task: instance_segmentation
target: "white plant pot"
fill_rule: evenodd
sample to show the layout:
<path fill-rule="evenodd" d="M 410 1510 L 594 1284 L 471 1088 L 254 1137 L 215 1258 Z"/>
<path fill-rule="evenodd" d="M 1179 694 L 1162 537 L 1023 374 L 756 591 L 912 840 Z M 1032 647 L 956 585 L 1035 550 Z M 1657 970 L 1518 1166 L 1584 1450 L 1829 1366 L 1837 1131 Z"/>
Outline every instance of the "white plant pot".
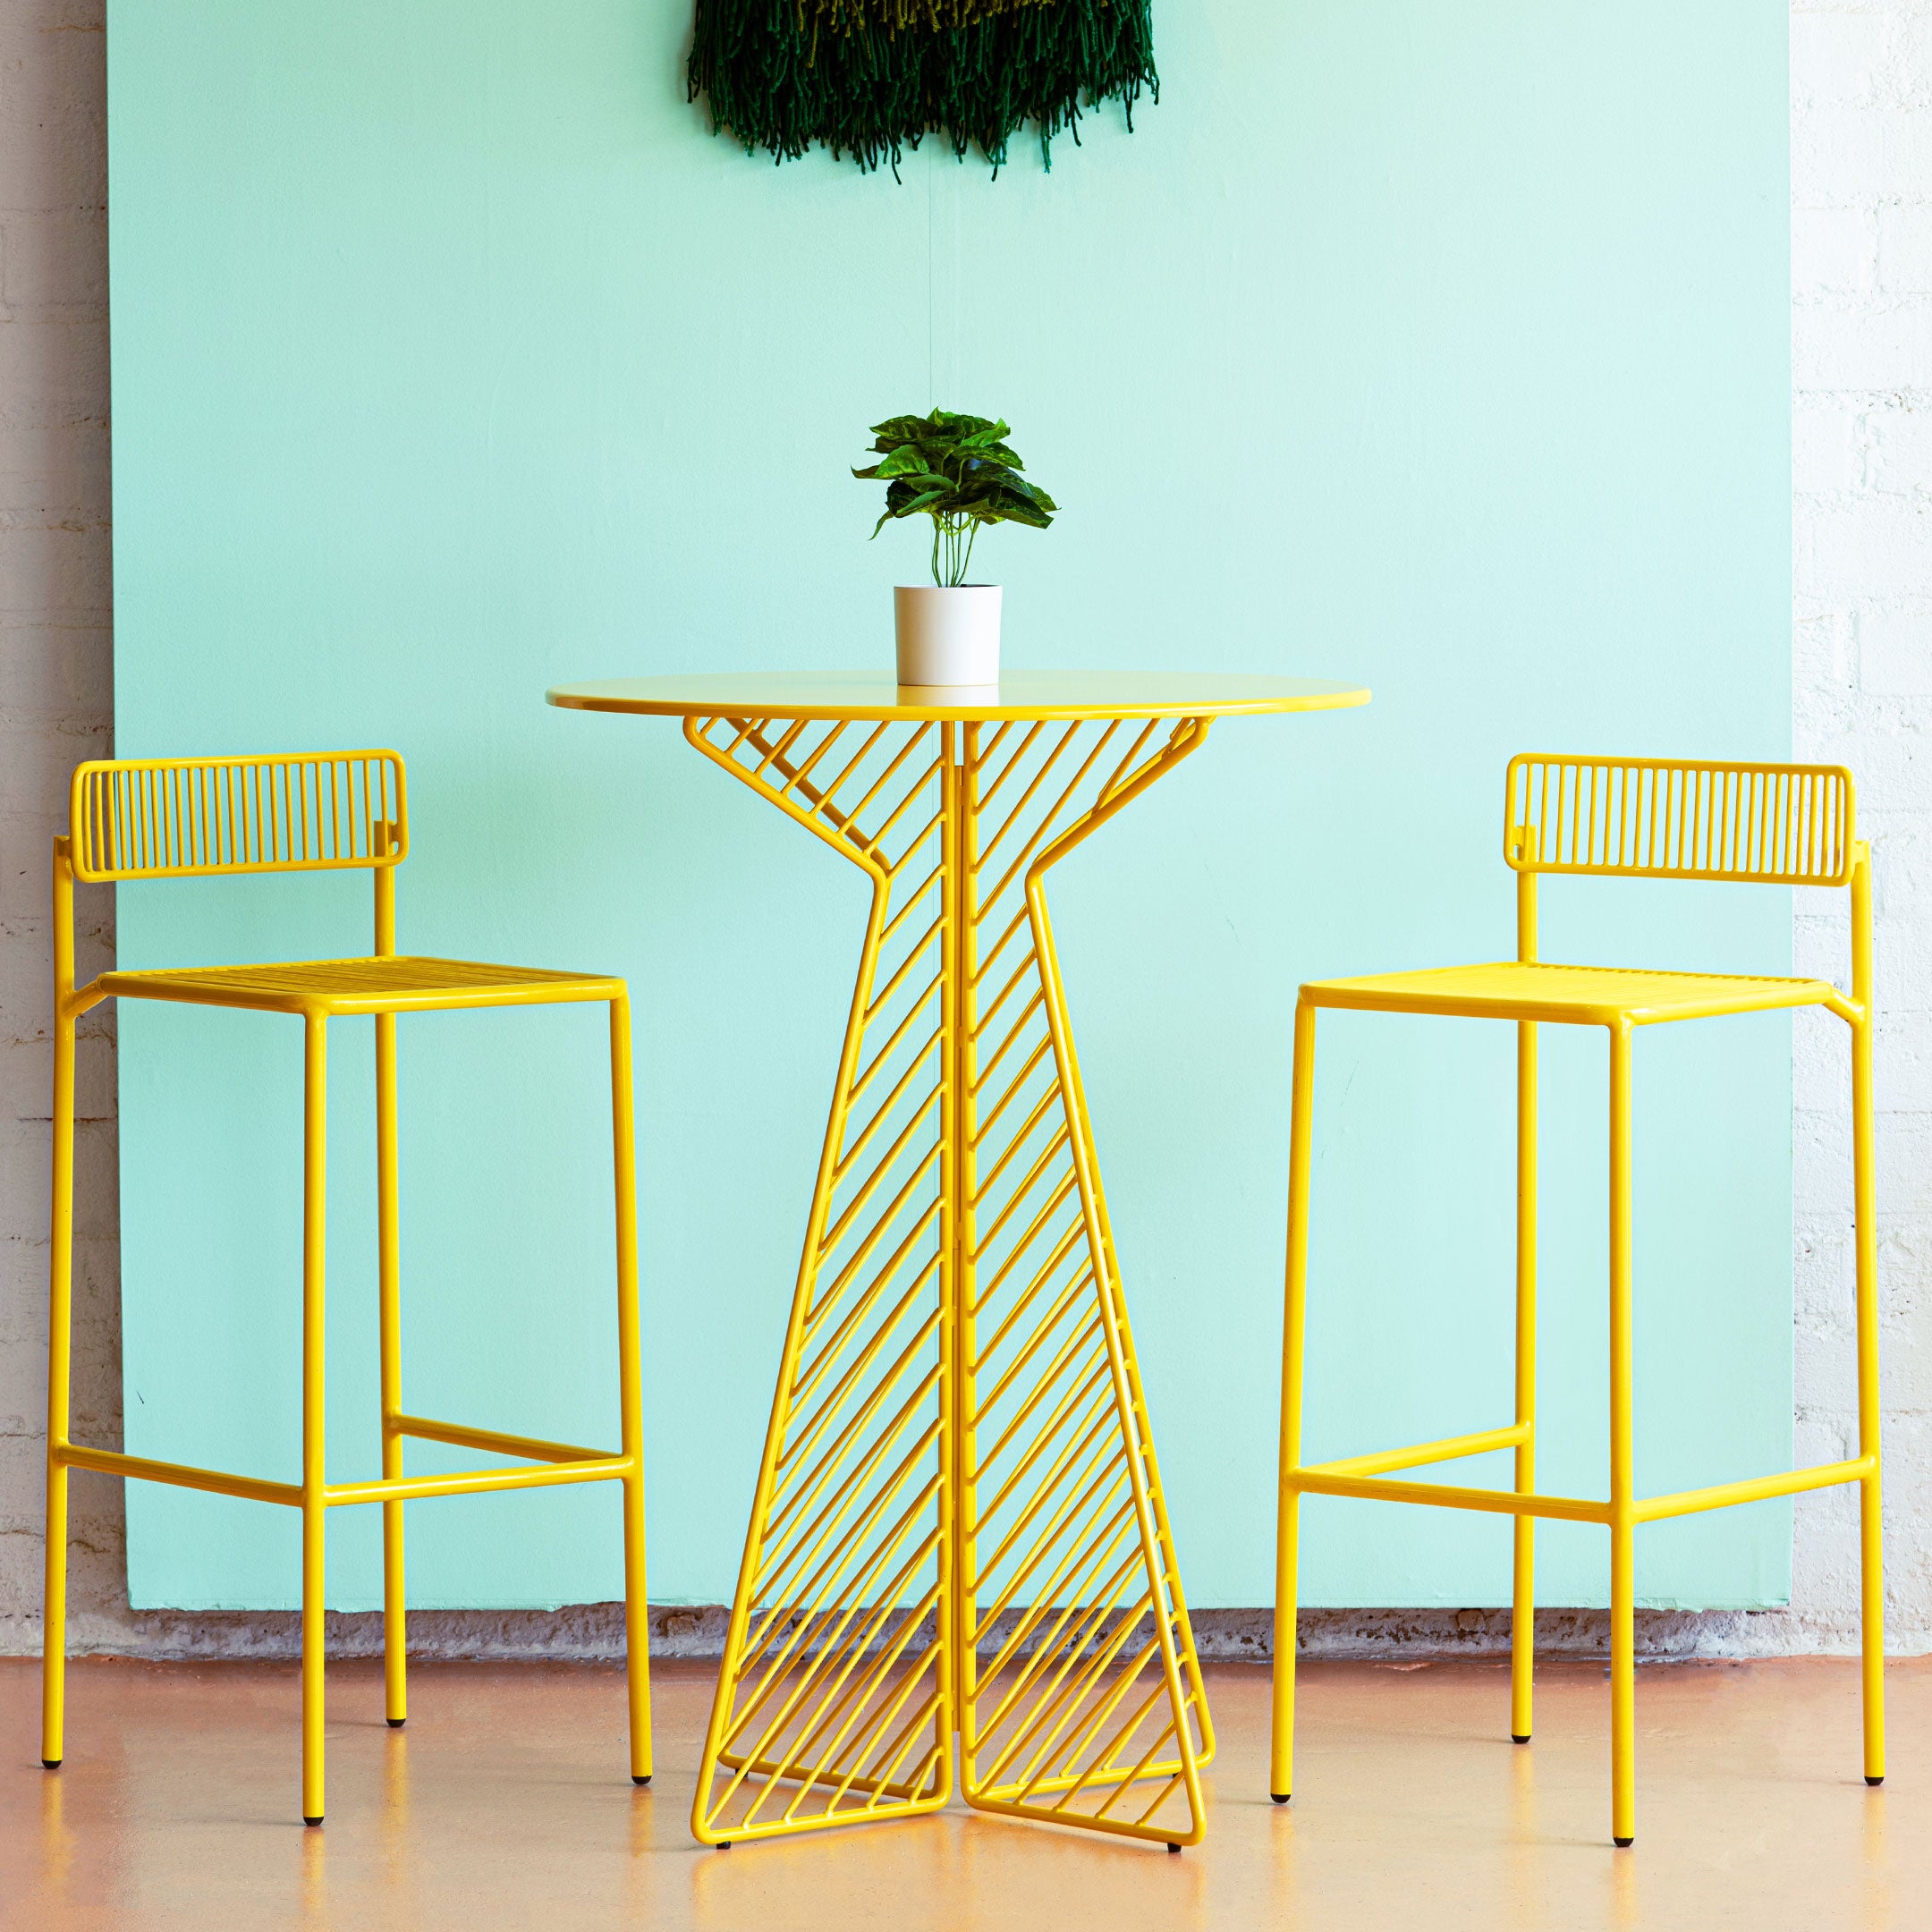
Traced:
<path fill-rule="evenodd" d="M 1002 589 L 999 585 L 968 585 L 957 587 L 898 586 L 894 588 L 897 651 L 897 680 L 902 685 L 993 687 L 998 683 Z"/>

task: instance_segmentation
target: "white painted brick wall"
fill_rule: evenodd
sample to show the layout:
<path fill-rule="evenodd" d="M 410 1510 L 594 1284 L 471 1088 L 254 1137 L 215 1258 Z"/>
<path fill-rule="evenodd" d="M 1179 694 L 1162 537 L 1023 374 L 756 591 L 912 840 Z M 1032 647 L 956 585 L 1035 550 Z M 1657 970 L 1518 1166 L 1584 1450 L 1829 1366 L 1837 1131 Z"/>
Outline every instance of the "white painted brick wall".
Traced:
<path fill-rule="evenodd" d="M 1879 1097 L 1891 1625 L 1896 1648 L 1932 1649 L 1932 0 L 1798 0 L 1792 9 L 1794 737 L 1799 755 L 1851 764 L 1878 864 Z M 38 1648 L 48 1057 L 47 855 L 72 763 L 107 746 L 111 712 L 103 0 L 0 0 L 0 1653 Z M 1855 1433 L 1850 1346 L 1848 1097 L 1842 1030 L 1826 1021 L 1801 1029 L 1796 1065 L 1795 1303 L 1800 1453 L 1823 1460 L 1851 1453 Z M 104 1023 L 83 1058 L 76 1423 L 97 1440 L 117 1441 L 120 1420 L 112 1032 Z M 1849 1648 L 1856 1616 L 1855 1513 L 1843 1492 L 1801 1501 L 1789 1614 L 1646 1618 L 1648 1648 L 1679 1654 Z M 288 1617 L 131 1615 L 117 1486 L 85 1478 L 76 1484 L 72 1635 L 79 1645 L 157 1654 L 288 1651 L 294 1637 Z M 559 1614 L 420 1618 L 411 1632 L 425 1647 L 490 1653 L 609 1654 L 622 1635 L 607 1608 Z M 1328 1651 L 1493 1648 L 1504 1634 L 1499 1616 L 1371 1611 L 1308 1618 L 1309 1648 Z M 1842 975 L 1847 942 L 1841 905 L 1800 897 L 1793 925 L 1801 969 Z M 1266 1645 L 1266 1618 L 1237 1611 L 1201 1619 L 1207 1647 L 1249 1655 Z M 663 1648 L 716 1650 L 717 1617 L 677 1610 L 654 1619 Z M 1556 1648 L 1601 1648 L 1601 1617 L 1552 1614 L 1538 1636 Z M 373 1619 L 331 1619 L 344 1648 L 373 1648 Z M 113 934 L 105 918 L 85 934 L 84 970 L 106 961 Z"/>
<path fill-rule="evenodd" d="M 1846 763 L 1859 777 L 1861 825 L 1875 846 L 1877 996 L 1883 1017 L 1877 1054 L 1889 1620 L 1895 1648 L 1932 1648 L 1932 0 L 1801 0 L 1792 8 L 1792 182 L 1794 617 L 1793 741 L 1797 757 Z M 1795 1065 L 1797 1423 L 1801 1456 L 1855 1453 L 1856 1419 L 1851 1356 L 1849 1099 L 1842 1027 L 1805 1015 Z M 1849 1491 L 1800 1500 L 1790 1644 L 1838 1648 L 1852 1641 L 1858 1609 L 1856 1514 Z M 1847 941 L 1843 894 L 1798 894 L 1793 934 L 1800 970 L 1843 975 Z"/>

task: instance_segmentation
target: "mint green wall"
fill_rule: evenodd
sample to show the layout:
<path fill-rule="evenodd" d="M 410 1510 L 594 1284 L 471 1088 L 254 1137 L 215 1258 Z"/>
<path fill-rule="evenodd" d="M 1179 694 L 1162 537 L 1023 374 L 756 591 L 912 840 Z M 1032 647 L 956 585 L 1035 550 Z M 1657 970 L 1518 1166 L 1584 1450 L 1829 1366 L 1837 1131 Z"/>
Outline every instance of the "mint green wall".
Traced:
<path fill-rule="evenodd" d="M 547 710 L 544 686 L 572 676 L 887 662 L 890 583 L 921 568 L 916 535 L 866 539 L 872 496 L 844 478 L 870 419 L 929 401 L 999 412 L 1065 513 L 1053 532 L 994 535 L 1013 663 L 1291 672 L 1370 682 L 1366 712 L 1237 723 L 1058 875 L 1060 930 L 1188 1581 L 1202 1606 L 1267 1600 L 1290 1004 L 1302 977 L 1507 953 L 1513 901 L 1498 851 L 1501 766 L 1514 748 L 1782 756 L 1789 720 L 1785 13 L 1770 0 L 1579 8 L 1552 0 L 1168 0 L 1158 17 L 1165 97 L 1130 138 L 1104 113 L 1045 172 L 911 157 L 902 185 L 821 159 L 778 169 L 710 139 L 681 95 L 683 0 L 182 0 L 110 7 L 119 748 L 125 754 L 394 743 L 410 758 L 417 848 L 399 883 L 405 947 L 624 971 L 638 999 L 653 1597 L 729 1596 L 860 928 L 858 875 L 695 758 L 669 725 Z M 570 1011 L 403 1022 L 410 1404 L 550 1437 L 611 1437 L 608 1195 L 597 1017 Z M 1511 1039 L 1507 1030 L 1341 1015 L 1324 1024 L 1309 1445 L 1324 1455 L 1497 1423 L 1508 1412 Z M 297 1465 L 299 1037 L 292 1021 L 147 1007 L 121 1016 L 127 1443 L 135 1451 L 291 1475 Z M 1770 1018 L 1645 1037 L 1638 1049 L 1641 1482 L 1657 1487 L 1777 1467 L 1790 1450 L 1788 1023 Z M 1602 1039 L 1548 1040 L 1543 1478 L 1575 1494 L 1604 1482 Z M 411 1505 L 411 1591 L 421 1604 L 525 1606 L 617 1594 L 615 1495 L 581 1491 Z M 1789 902 L 1777 891 L 1557 883 L 1546 894 L 1547 955 L 1788 970 Z M 331 1469 L 372 1470 L 377 1455 L 369 1026 L 339 1026 L 332 1088 Z M 1314 1501 L 1305 1541 L 1311 1601 L 1496 1604 L 1508 1592 L 1504 1524 Z M 120 902 L 122 957 L 148 963 L 340 952 L 367 944 L 362 880 L 129 888 Z M 273 1606 L 294 1600 L 295 1522 L 266 1507 L 132 1486 L 129 1565 L 137 1605 Z M 1789 1510 L 1777 1504 L 1646 1531 L 1639 1588 L 1648 1601 L 1766 1604 L 1787 1594 Z M 1539 1533 L 1546 1601 L 1603 1600 L 1601 1537 L 1556 1525 Z M 378 1602 L 377 1524 L 366 1511 L 332 1520 L 331 1601 Z"/>

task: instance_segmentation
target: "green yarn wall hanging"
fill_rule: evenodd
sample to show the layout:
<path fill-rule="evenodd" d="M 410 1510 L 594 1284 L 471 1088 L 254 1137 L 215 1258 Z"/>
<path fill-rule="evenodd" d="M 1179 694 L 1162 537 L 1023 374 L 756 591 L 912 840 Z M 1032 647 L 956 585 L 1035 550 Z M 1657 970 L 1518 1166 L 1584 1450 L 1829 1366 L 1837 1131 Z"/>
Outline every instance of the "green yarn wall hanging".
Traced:
<path fill-rule="evenodd" d="M 1052 140 L 1063 130 L 1074 135 L 1081 110 L 1117 97 L 1131 127 L 1133 106 L 1144 90 L 1158 99 L 1148 0 L 699 0 L 688 73 L 690 99 L 706 97 L 714 132 L 728 133 L 750 152 L 763 148 L 779 160 L 800 157 L 817 141 L 870 169 L 898 164 L 930 131 L 943 135 L 962 159 L 975 146 L 996 169 L 1006 161 L 1010 139 L 1028 123 L 1036 123 L 1048 166 Z"/>

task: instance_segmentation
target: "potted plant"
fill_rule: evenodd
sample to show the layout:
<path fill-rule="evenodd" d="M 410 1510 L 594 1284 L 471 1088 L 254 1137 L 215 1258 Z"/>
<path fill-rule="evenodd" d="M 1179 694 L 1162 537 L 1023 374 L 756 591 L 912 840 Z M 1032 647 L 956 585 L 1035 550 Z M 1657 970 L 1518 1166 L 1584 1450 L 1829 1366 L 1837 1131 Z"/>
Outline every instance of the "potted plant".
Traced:
<path fill-rule="evenodd" d="M 934 585 L 894 588 L 898 682 L 916 685 L 993 685 L 998 679 L 1002 587 L 965 581 L 974 543 L 982 526 L 1010 521 L 1046 529 L 1058 505 L 1021 475 L 1022 461 L 1006 444 L 1007 423 L 936 409 L 926 416 L 900 416 L 874 426 L 874 448 L 882 460 L 852 473 L 860 479 L 887 482 L 886 505 L 872 534 L 875 538 L 886 521 L 918 515 L 930 516 L 934 528 L 931 565 Z"/>

